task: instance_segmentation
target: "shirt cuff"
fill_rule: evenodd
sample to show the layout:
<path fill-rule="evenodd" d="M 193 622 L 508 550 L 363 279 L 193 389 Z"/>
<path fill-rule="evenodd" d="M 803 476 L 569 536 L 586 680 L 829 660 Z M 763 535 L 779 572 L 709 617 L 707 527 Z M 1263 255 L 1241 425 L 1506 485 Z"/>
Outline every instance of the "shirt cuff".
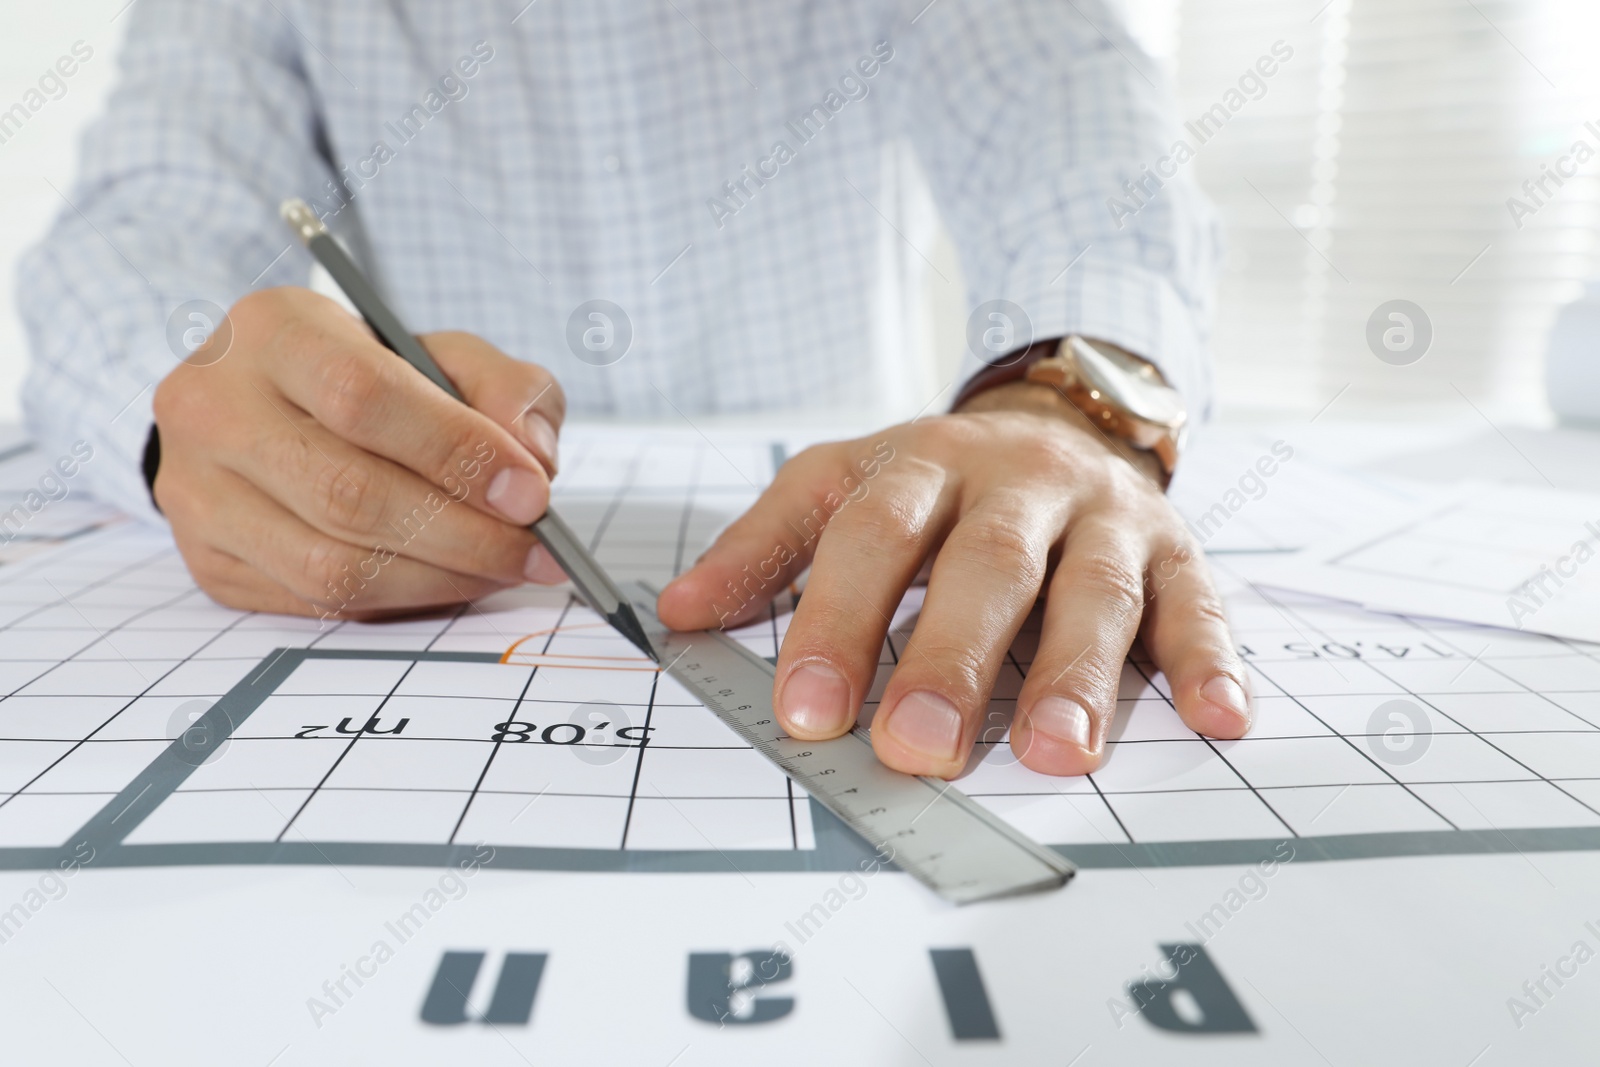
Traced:
<path fill-rule="evenodd" d="M 81 433 L 94 452 L 93 461 L 84 464 L 85 486 L 98 499 L 147 524 L 164 527 L 166 519 L 155 505 L 144 474 L 146 453 L 153 432 L 154 420 L 151 410 L 151 388 L 147 388 L 118 414 L 95 432 Z M 29 426 L 43 432 L 39 443 L 53 447 L 67 442 L 51 440 L 59 435 L 59 427 L 43 419 L 29 418 Z"/>

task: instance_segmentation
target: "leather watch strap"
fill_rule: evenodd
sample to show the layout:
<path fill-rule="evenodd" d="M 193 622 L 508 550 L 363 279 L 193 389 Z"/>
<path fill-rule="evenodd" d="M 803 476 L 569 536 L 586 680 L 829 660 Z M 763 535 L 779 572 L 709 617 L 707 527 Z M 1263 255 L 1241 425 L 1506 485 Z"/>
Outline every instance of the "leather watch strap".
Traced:
<path fill-rule="evenodd" d="M 1019 352 L 1009 354 L 1000 362 L 992 364 L 970 377 L 955 397 L 950 410 L 955 411 L 978 394 L 998 386 L 1023 379 L 1033 364 L 1054 354 L 1060 346 L 1061 338 L 1053 338 L 1036 342 Z"/>

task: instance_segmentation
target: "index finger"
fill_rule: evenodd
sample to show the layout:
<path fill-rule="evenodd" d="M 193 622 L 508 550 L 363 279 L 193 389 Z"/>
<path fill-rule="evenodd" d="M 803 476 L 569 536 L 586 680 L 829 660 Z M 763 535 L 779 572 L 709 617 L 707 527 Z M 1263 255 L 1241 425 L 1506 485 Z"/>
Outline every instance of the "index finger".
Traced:
<path fill-rule="evenodd" d="M 284 396 L 344 440 L 406 467 L 436 485 L 458 491 L 461 485 L 484 487 L 482 493 L 467 492 L 468 505 L 522 526 L 543 515 L 549 501 L 549 478 L 542 464 L 508 429 L 441 390 L 398 356 L 378 344 L 354 319 L 297 319 L 284 327 L 283 348 L 292 355 L 267 369 Z"/>

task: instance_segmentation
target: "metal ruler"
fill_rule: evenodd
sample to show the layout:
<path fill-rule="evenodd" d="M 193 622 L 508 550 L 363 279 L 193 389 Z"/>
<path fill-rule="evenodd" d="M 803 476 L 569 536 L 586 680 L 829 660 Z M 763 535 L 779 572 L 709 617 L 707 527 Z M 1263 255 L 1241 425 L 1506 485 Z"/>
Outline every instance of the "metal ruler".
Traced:
<path fill-rule="evenodd" d="M 772 702 L 775 667 L 724 634 L 712 631 L 683 633 L 666 630 L 654 614 L 655 591 L 642 582 L 627 590 L 665 670 L 759 753 L 766 757 L 883 855 L 948 901 L 961 904 L 1062 886 L 1075 871 L 1063 857 L 1020 833 L 943 780 L 902 774 L 884 766 L 873 751 L 868 732 L 859 726 L 840 738 L 822 742 L 792 740 L 778 725 Z"/>

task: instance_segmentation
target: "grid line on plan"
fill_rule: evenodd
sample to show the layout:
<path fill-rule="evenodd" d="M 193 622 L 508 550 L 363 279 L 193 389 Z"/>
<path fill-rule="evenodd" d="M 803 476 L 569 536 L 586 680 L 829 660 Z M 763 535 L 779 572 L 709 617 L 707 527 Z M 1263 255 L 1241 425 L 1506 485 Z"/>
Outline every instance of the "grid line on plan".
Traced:
<path fill-rule="evenodd" d="M 463 806 L 449 837 L 448 843 L 454 844 L 462 826 L 465 821 L 473 803 L 476 799 L 499 751 L 504 741 L 491 739 L 490 743 L 492 747 L 482 769 L 474 781 L 471 792 Z M 516 705 L 519 709 L 526 696 L 527 689 L 531 686 L 539 668 L 535 666 L 530 672 L 523 686 Z"/>
<path fill-rule="evenodd" d="M 449 842 L 453 844 L 487 776 L 504 741 L 491 739 L 491 751 L 473 785 L 472 791 L 465 803 L 450 835 Z M 555 626 L 548 635 L 541 652 L 547 652 L 563 620 L 567 617 L 575 600 L 569 597 Z M 526 695 L 539 671 L 539 666 L 534 666 L 523 685 L 514 708 L 514 714 L 519 712 L 526 699 Z M 437 643 L 440 632 L 429 644 L 430 649 Z"/>
<path fill-rule="evenodd" d="M 141 692 L 132 696 L 105 719 L 13 791 L 0 798 L 0 808 L 4 808 L 19 796 L 26 795 L 32 786 L 73 756 L 149 691 L 207 647 L 227 633 L 248 615 L 241 615 L 204 643 L 180 659 L 153 681 L 149 681 Z M 0 707 L 19 690 L 38 681 L 65 663 L 72 662 L 82 653 L 139 618 L 197 595 L 197 590 L 190 589 L 179 592 L 165 600 L 133 614 L 130 618 L 103 631 L 96 630 L 96 637 L 64 660 L 0 698 Z M 165 558 L 174 553 L 168 552 L 145 558 L 105 579 L 86 585 L 77 591 L 80 595 L 129 572 L 136 572 L 158 559 Z M 39 610 L 47 610 L 59 603 L 70 603 L 71 594 L 61 594 L 56 601 L 45 604 Z M 36 792 L 30 795 L 39 796 L 52 794 Z"/>
<path fill-rule="evenodd" d="M 1395 684 L 1400 685 L 1410 697 L 1421 702 L 1434 712 L 1466 733 L 1480 741 L 1559 791 L 1595 815 L 1600 817 L 1600 810 L 1560 784 L 1565 779 L 1543 775 L 1500 745 L 1496 744 L 1491 736 L 1480 732 L 1431 701 L 1424 695 L 1416 693 L 1378 663 L 1370 663 L 1369 666 Z M 1593 726 L 1564 707 L 1504 671 L 1491 660 L 1483 658 L 1481 654 L 1472 658 L 1463 670 L 1463 674 L 1475 664 L 1479 663 L 1508 681 L 1518 686 L 1521 691 L 1548 703 L 1554 708 L 1588 725 Z M 1428 629 L 1420 620 L 1410 617 L 1396 616 L 1403 619 L 1407 625 L 1464 655 L 1468 654 L 1466 649 L 1443 634 Z M 1418 799 L 1455 828 L 1455 823 L 1419 795 Z M 1551 637 L 1546 639 L 1566 647 L 1578 646 L 1576 642 Z M 1499 733 L 1557 733 L 1563 731 L 1499 731 Z M 1461 785 L 1482 783 L 1467 779 L 1445 784 Z M 1396 782 L 1416 794 L 1410 787 L 1396 778 Z M 1375 764 L 1390 774 L 1378 761 L 1374 760 Z M 1325 631 L 1318 630 L 1325 637 L 1329 636 Z M 1484 652 L 1491 646 L 1486 643 Z M 1456 695 L 1471 695 L 1470 692 Z M 1318 629 L 1313 623 L 1311 628 Z"/>
<path fill-rule="evenodd" d="M 698 856 L 808 851 L 814 813 L 804 793 L 758 758 L 659 672 L 628 674 L 630 650 L 565 591 L 530 588 L 493 595 L 474 605 L 391 623 L 326 625 L 227 611 L 204 600 L 161 535 L 126 525 L 76 539 L 57 553 L 0 569 L 15 614 L 0 626 L 0 776 L 24 767 L 0 785 L 0 867 L 15 848 L 49 843 L 7 811 L 25 797 L 38 826 L 120 792 L 159 746 L 167 699 L 218 699 L 243 679 L 265 676 L 285 648 L 298 649 L 296 675 L 287 666 L 219 752 L 142 819 L 127 848 L 257 841 L 302 856 L 301 834 L 331 857 L 385 855 L 379 846 L 426 850 L 502 833 L 578 828 L 554 848 Z M 1017 765 L 1004 736 L 1040 632 L 1035 614 L 1008 655 L 974 760 L 957 785 L 1035 838 L 1069 848 L 1107 849 L 1125 864 L 1159 862 L 1159 854 L 1239 856 L 1238 843 L 1365 834 L 1375 855 L 1386 849 L 1500 848 L 1482 834 L 1503 832 L 1518 848 L 1593 840 L 1600 825 L 1600 764 L 1553 762 L 1566 745 L 1600 754 L 1600 662 L 1595 646 L 1525 635 L 1473 657 L 1486 631 L 1271 595 L 1225 573 L 1238 636 L 1262 688 L 1257 735 L 1238 742 L 1206 740 L 1180 723 L 1162 677 L 1136 647 L 1103 767 L 1084 779 L 1046 779 Z M 671 578 L 713 532 L 755 498 L 741 471 L 769 470 L 776 458 L 685 436 L 669 448 L 595 436 L 576 442 L 557 488 L 575 528 L 615 572 Z M 560 725 L 564 709 L 599 698 L 619 704 L 642 731 L 615 764 L 596 770 L 573 754 L 611 749 L 593 734 L 567 754 L 556 744 L 497 741 L 488 727 L 506 721 Z M 1433 716 L 1435 750 L 1473 751 L 1431 777 L 1376 759 L 1367 714 L 1394 697 L 1414 701 Z M 158 679 L 117 694 L 96 675 L 119 666 L 74 658 L 109 635 L 131 663 L 161 662 Z M 787 628 L 790 598 L 783 596 L 735 636 L 761 656 L 776 656 Z M 903 654 L 920 593 L 913 592 L 886 636 L 867 712 Z M 1303 658 L 1299 650 L 1361 641 L 1408 645 L 1410 657 Z M 335 737 L 310 722 L 363 721 L 382 712 L 385 728 L 407 715 L 415 721 L 403 735 Z M 53 580 L 86 615 L 83 620 L 46 618 Z M 537 633 L 509 662 L 527 672 L 511 685 L 496 662 L 513 639 Z M 60 773 L 70 753 L 101 776 Z M 237 828 L 256 817 L 277 822 L 254 838 Z M 372 830 L 392 808 L 401 839 Z M 513 811 L 532 796 L 540 805 L 513 827 Z M 1500 802 L 1538 795 L 1529 815 Z M 283 812 L 248 811 L 255 792 Z M 211 808 L 244 821 L 206 823 Z M 681 815 L 700 835 L 665 825 Z M 1448 794 L 1457 786 L 1476 814 Z"/>
<path fill-rule="evenodd" d="M 639 786 L 649 745 L 647 740 L 639 745 L 628 796 L 628 802 L 617 847 L 621 849 L 626 849 L 629 834 L 638 800 Z M 661 674 L 658 672 L 652 681 L 649 702 L 646 706 L 644 736 L 648 739 L 654 708 L 655 695 L 659 688 Z"/>
<path fill-rule="evenodd" d="M 1371 669 L 1383 685 L 1364 697 L 1362 676 L 1330 657 L 1322 661 L 1341 678 L 1338 686 L 1308 687 L 1311 693 L 1324 693 L 1320 699 L 1296 691 L 1301 684 L 1283 674 L 1287 657 L 1275 662 L 1272 656 L 1246 657 L 1251 669 L 1273 687 L 1268 699 L 1292 703 L 1314 729 L 1293 729 L 1225 743 L 1207 739 L 1184 727 L 1184 733 L 1113 740 L 1118 758 L 1141 749 L 1184 744 L 1184 737 L 1211 750 L 1220 771 L 1226 769 L 1238 785 L 1129 785 L 1114 774 L 1116 757 L 1085 780 L 1090 789 L 1078 789 L 1079 805 L 1091 799 L 1103 806 L 1107 832 L 1120 832 L 1134 843 L 1160 843 L 1162 835 L 1150 832 L 1151 818 L 1136 811 L 1157 795 L 1169 798 L 1173 811 L 1179 798 L 1247 792 L 1259 802 L 1262 812 L 1294 837 L 1325 832 L 1316 821 L 1328 809 L 1301 812 L 1301 825 L 1278 806 L 1289 794 L 1322 791 L 1322 795 L 1333 794 L 1330 806 L 1347 790 L 1392 789 L 1414 805 L 1416 817 L 1431 817 L 1442 832 L 1462 830 L 1461 813 L 1442 806 L 1436 790 L 1441 787 L 1475 787 L 1507 794 L 1541 787 L 1560 793 L 1572 806 L 1558 825 L 1597 825 L 1595 800 L 1600 797 L 1600 783 L 1592 773 L 1555 774 L 1537 760 L 1508 749 L 1509 739 L 1531 740 L 1566 733 L 1599 737 L 1591 723 L 1502 667 L 1509 657 L 1502 653 L 1482 660 L 1522 694 L 1537 694 L 1571 723 L 1572 731 L 1533 726 L 1521 729 L 1508 722 L 1486 733 L 1434 703 L 1444 689 L 1449 697 L 1477 698 L 1486 704 L 1505 702 L 1505 686 L 1473 684 L 1482 680 L 1469 678 L 1467 686 L 1457 689 L 1441 680 L 1430 685 L 1410 682 L 1395 669 L 1387 669 L 1381 660 L 1361 658 L 1355 670 Z M 1453 743 L 1452 739 L 1482 743 L 1489 752 L 1504 759 L 1505 773 L 1473 773 L 1464 769 L 1440 778 L 1410 777 L 1376 758 L 1364 742 L 1371 738 L 1364 728 L 1333 720 L 1318 709 L 1322 700 L 1366 701 L 1362 717 L 1386 701 L 1399 698 L 1411 699 L 1439 716 L 1438 723 L 1450 729 L 1441 745 Z M 1328 783 L 1261 781 L 1259 761 L 1239 762 L 1255 746 L 1272 746 L 1296 741 L 1317 745 L 1335 740 L 1371 771 L 1350 774 Z M 1307 610 L 1275 602 L 1267 592 L 1245 584 L 1241 592 L 1282 615 L 1282 622 L 1274 622 L 1280 642 L 1315 634 L 1331 640 L 1332 634 L 1314 622 Z M 996 802 L 1048 797 L 1043 789 L 984 777 L 987 758 L 962 782 L 970 794 Z M 1441 631 L 1415 619 L 1405 619 L 1404 627 L 1450 652 L 1449 673 L 1458 678 L 1471 653 Z M 1138 671 L 1144 687 L 1136 704 L 1157 699 L 1175 714 L 1170 698 L 1137 649 L 1129 667 Z M 1513 816 L 1503 824 L 1493 810 L 1485 811 L 1462 792 L 1462 798 L 1489 830 L 1523 829 L 1532 824 Z M 1396 618 L 1347 609 L 1348 619 L 1376 629 L 1401 625 Z M 1077 841 L 1111 840 L 1090 822 L 1079 825 Z M 1242 835 L 1225 823 L 1214 827 L 1211 835 L 1221 839 Z M 1032 829 L 1045 840 L 1058 840 L 1039 828 L 1050 824 L 1040 818 Z M 899 627 L 887 643 L 891 653 L 905 636 Z M 1570 643 L 1541 638 L 1564 652 L 1573 652 Z M 1032 666 L 1013 649 L 1012 660 L 1020 669 Z M 1006 741 L 979 741 L 991 749 L 991 758 Z M 1258 824 L 1251 835 L 1264 833 Z M 1320 604 L 1318 610 L 1339 610 Z M 1352 695 L 1340 698 L 1341 689 Z M 1037 616 L 1028 626 L 1037 627 Z"/>
<path fill-rule="evenodd" d="M 1458 829 L 1457 825 L 1406 783 L 1401 781 L 1390 769 L 1341 731 L 1336 730 L 1302 700 L 1294 696 L 1297 705 L 1326 728 L 1331 730 L 1345 741 L 1348 746 L 1380 772 L 1435 814 L 1453 829 Z M 1290 609 L 1273 599 L 1271 595 L 1258 588 L 1254 591 L 1287 618 Z M 1278 688 L 1284 689 L 1256 662 L 1253 667 Z M 1325 631 L 1318 630 L 1324 637 L 1328 636 Z M 1310 629 L 1317 630 L 1314 624 L 1309 624 Z M 1295 625 L 1296 632 L 1300 632 L 1299 626 Z"/>
<path fill-rule="evenodd" d="M 331 777 L 365 735 L 359 727 L 357 732 L 343 748 L 304 800 L 289 818 L 274 840 L 279 843 L 321 791 L 330 776 Z M 379 714 L 414 667 L 414 663 L 407 667 L 391 688 L 389 693 L 373 712 L 370 721 L 376 720 Z"/>
<path fill-rule="evenodd" d="M 1479 732 L 1430 702 L 1431 707 L 1440 715 L 1469 733 L 1531 773 L 1540 774 L 1513 753 L 1507 751 L 1490 737 Z M 1520 687 L 1521 691 L 1545 701 L 1565 713 L 1581 721 L 1585 721 L 1544 694 L 1537 692 L 1520 680 L 1507 673 L 1493 662 L 1478 658 L 1473 662 L 1480 662 L 1488 669 Z M 1560 784 L 1564 779 L 1541 776 L 1547 782 L 1596 815 L 1600 817 L 1600 808 L 1576 795 Z M 1453 647 L 1458 651 L 1466 651 L 1446 637 L 1430 634 L 1436 639 Z M 1407 619 L 1412 625 L 1421 628 L 1415 619 Z M 1379 671 L 1383 673 L 1381 667 L 1376 667 Z M 1572 643 L 1563 641 L 1567 646 Z M 1427 698 L 1417 696 L 1423 700 Z"/>
<path fill-rule="evenodd" d="M 1244 784 L 1291 836 L 1300 836 L 1274 807 L 1271 803 L 1210 738 L 1197 734 L 1200 739 L 1214 752 L 1219 760 Z M 1143 664 L 1135 662 L 1131 665 L 1148 683 L 1154 680 Z M 1162 698 L 1176 714 L 1176 704 L 1170 696 L 1163 693 Z"/>

